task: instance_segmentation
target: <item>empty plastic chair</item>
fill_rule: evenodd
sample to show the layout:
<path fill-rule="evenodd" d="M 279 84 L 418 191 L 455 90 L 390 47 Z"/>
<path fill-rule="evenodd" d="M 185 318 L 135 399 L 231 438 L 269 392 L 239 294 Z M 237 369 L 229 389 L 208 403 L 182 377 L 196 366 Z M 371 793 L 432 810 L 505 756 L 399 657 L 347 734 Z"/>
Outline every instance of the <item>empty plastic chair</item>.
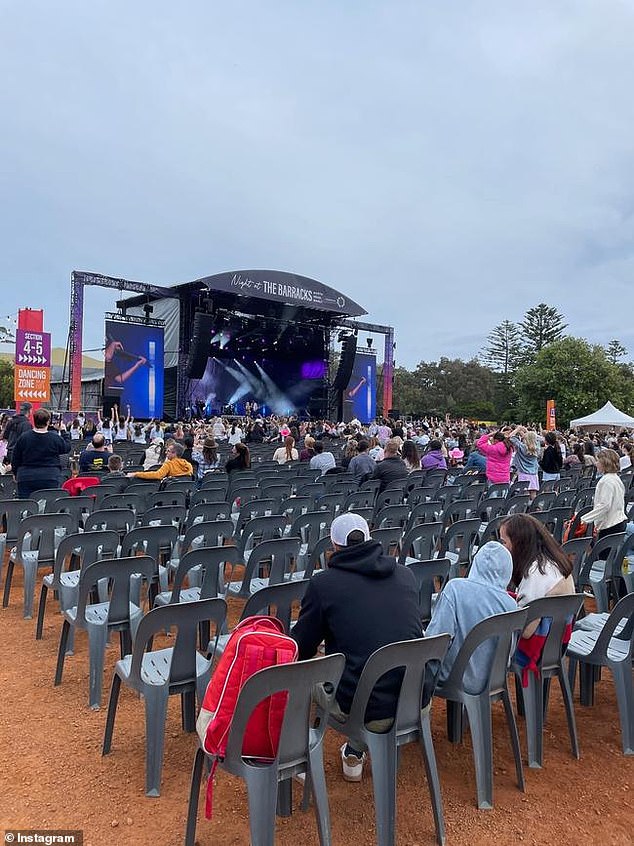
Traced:
<path fill-rule="evenodd" d="M 80 571 L 77 605 L 63 611 L 64 621 L 61 632 L 54 686 L 61 684 L 69 637 L 72 629 L 86 630 L 89 641 L 89 704 L 92 709 L 99 709 L 101 702 L 105 650 L 110 631 L 120 632 L 121 650 L 122 656 L 129 652 L 136 628 L 142 616 L 142 610 L 131 601 L 131 577 L 138 574 L 149 581 L 154 574 L 154 561 L 146 555 L 130 558 L 111 559 L 94 563 Z M 101 579 L 107 579 L 109 599 L 105 602 L 89 603 L 91 593 Z"/>
<path fill-rule="evenodd" d="M 450 567 L 450 560 L 446 557 L 426 560 L 408 560 L 406 564 L 415 576 L 419 590 L 419 602 L 421 610 L 421 619 L 424 627 L 431 619 L 435 595 L 440 592 L 448 579 Z"/>
<path fill-rule="evenodd" d="M 343 655 L 335 654 L 327 657 L 266 668 L 248 678 L 240 692 L 230 730 L 225 757 L 221 767 L 245 780 L 248 792 L 250 836 L 251 846 L 273 846 L 275 835 L 275 820 L 278 786 L 300 773 L 307 773 L 313 788 L 320 846 L 330 846 L 330 823 L 323 763 L 323 738 L 327 724 L 326 711 L 317 705 L 316 721 L 311 721 L 314 706 L 312 694 L 313 688 L 319 685 L 331 691 L 328 704 L 332 702 L 346 661 Z M 242 758 L 243 737 L 251 715 L 261 701 L 278 692 L 286 692 L 287 700 L 277 757 L 269 763 Z M 196 753 L 193 766 L 185 841 L 185 846 L 194 846 L 199 795 L 205 755 L 200 746 Z"/>
<path fill-rule="evenodd" d="M 402 529 L 398 526 L 379 529 L 375 529 L 371 531 L 371 538 L 380 542 L 383 548 L 383 554 L 396 557 L 399 553 L 399 549 L 403 533 Z"/>
<path fill-rule="evenodd" d="M 404 534 L 400 542 L 399 563 L 406 564 L 414 560 L 428 560 L 434 557 L 442 532 L 442 522 L 422 523 L 415 525 Z"/>
<path fill-rule="evenodd" d="M 227 596 L 233 595 L 246 599 L 257 590 L 269 585 L 280 583 L 290 577 L 292 572 L 292 565 L 299 555 L 301 540 L 298 536 L 283 539 L 262 541 L 252 550 L 245 568 L 244 576 L 241 581 L 229 582 Z M 268 577 L 262 574 L 268 570 Z"/>
<path fill-rule="evenodd" d="M 146 736 L 146 795 L 156 797 L 160 795 L 160 790 L 168 700 L 170 695 L 180 695 L 183 730 L 190 732 L 195 731 L 196 699 L 201 703 L 211 674 L 211 662 L 197 650 L 197 637 L 200 624 L 212 622 L 219 631 L 226 620 L 226 604 L 223 599 L 214 598 L 188 603 L 172 604 L 154 608 L 141 620 L 135 638 L 132 654 L 127 654 L 116 663 L 110 695 L 102 751 L 103 756 L 110 752 L 121 683 L 142 695 L 145 708 Z M 177 628 L 173 645 L 167 648 L 151 650 L 154 636 L 172 628 Z"/>
<path fill-rule="evenodd" d="M 16 499 L 12 500 L 0 500 L 0 577 L 7 548 L 11 549 L 16 543 L 19 532 L 19 528 L 21 521 L 26 517 L 39 513 L 38 503 L 34 500 L 28 499 Z"/>
<path fill-rule="evenodd" d="M 620 553 L 625 539 L 625 533 L 619 533 L 605 536 L 596 542 L 587 556 L 580 573 L 578 581 L 580 586 L 589 585 L 592 589 L 596 602 L 598 613 L 610 612 L 610 598 L 618 599 L 618 585 L 622 575 L 622 565 L 623 557 Z"/>
<path fill-rule="evenodd" d="M 634 656 L 634 593 L 629 593 L 618 602 L 602 626 L 587 630 L 583 628 L 585 621 L 581 620 L 575 628 L 568 646 L 569 672 L 571 687 L 574 691 L 577 664 L 580 670 L 580 700 L 582 705 L 592 705 L 594 701 L 594 684 L 597 678 L 596 669 L 605 666 L 612 674 L 616 691 L 622 738 L 623 754 L 634 755 L 634 684 L 632 678 L 632 663 Z"/>
<path fill-rule="evenodd" d="M 53 567 L 56 548 L 62 536 L 76 532 L 78 527 L 76 519 L 73 514 L 53 513 L 49 514 L 34 514 L 23 519 L 20 524 L 15 546 L 10 554 L 5 581 L 3 599 L 3 607 L 8 607 L 15 565 L 23 567 L 24 577 L 24 618 L 31 619 L 33 614 L 34 595 L 37 570 L 41 567 Z"/>

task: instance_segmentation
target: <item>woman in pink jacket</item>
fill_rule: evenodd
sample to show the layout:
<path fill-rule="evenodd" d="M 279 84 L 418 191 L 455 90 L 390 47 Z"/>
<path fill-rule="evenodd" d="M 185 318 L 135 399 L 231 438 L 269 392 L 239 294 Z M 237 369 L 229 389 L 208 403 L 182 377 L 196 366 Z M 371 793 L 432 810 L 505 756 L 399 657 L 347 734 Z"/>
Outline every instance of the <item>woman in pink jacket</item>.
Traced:
<path fill-rule="evenodd" d="M 511 442 L 501 430 L 491 434 L 487 433 L 480 437 L 476 444 L 478 449 L 486 458 L 486 477 L 490 484 L 503 483 L 510 483 L 510 465 L 513 453 Z"/>

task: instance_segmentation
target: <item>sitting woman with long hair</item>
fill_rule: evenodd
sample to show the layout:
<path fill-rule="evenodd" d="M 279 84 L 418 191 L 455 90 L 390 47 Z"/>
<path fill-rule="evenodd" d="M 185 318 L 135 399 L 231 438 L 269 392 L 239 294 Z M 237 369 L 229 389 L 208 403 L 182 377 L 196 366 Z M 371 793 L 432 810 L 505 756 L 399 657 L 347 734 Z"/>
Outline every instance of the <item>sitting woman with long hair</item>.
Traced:
<path fill-rule="evenodd" d="M 197 471 L 196 476 L 198 481 L 201 481 L 207 472 L 217 469 L 220 462 L 217 450 L 217 446 L 213 437 L 208 436 L 204 439 L 202 448 L 197 448 L 192 451 L 192 459 L 197 462 Z"/>
<path fill-rule="evenodd" d="M 500 528 L 500 541 L 510 551 L 513 561 L 512 581 L 516 588 L 518 605 L 522 607 L 534 600 L 549 596 L 569 595 L 575 592 L 571 561 L 543 524 L 531 515 L 522 513 L 513 515 L 503 522 Z M 536 662 L 540 657 L 544 641 L 550 628 L 550 620 L 546 618 L 531 622 L 524 630 L 518 644 L 515 658 L 516 662 L 527 669 L 536 670 Z M 570 639 L 571 625 L 564 635 L 564 644 Z"/>
<path fill-rule="evenodd" d="M 232 457 L 226 462 L 225 467 L 228 474 L 235 471 L 243 470 L 247 470 L 251 468 L 251 462 L 248 447 L 242 443 L 236 443 L 232 448 Z"/>
<path fill-rule="evenodd" d="M 419 470 L 421 467 L 421 462 L 417 447 L 414 441 L 409 439 L 404 441 L 401 451 L 401 456 L 409 473 L 415 470 Z"/>
<path fill-rule="evenodd" d="M 298 460 L 298 452 L 295 446 L 295 440 L 291 435 L 287 435 L 284 440 L 284 445 L 275 450 L 272 459 L 279 464 L 284 464 L 290 461 L 294 461 Z"/>

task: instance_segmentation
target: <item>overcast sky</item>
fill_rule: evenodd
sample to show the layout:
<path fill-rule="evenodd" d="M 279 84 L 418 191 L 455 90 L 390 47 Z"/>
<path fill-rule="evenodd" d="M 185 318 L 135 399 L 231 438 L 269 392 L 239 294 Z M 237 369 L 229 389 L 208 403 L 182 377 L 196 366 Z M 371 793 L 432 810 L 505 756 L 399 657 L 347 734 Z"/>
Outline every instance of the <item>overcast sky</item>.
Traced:
<path fill-rule="evenodd" d="M 519 320 L 527 308 L 544 301 L 565 313 L 571 333 L 601 344 L 618 337 L 634 359 L 634 325 L 631 317 L 634 263 L 634 0 L 517 0 L 382 2 L 367 0 L 224 0 L 151 0 L 0 0 L 0 277 L 2 314 L 14 315 L 20 306 L 42 307 L 56 347 L 66 344 L 70 271 L 82 269 L 169 285 L 226 270 L 256 268 L 288 270 L 326 282 L 366 307 L 369 321 L 396 326 L 398 365 L 478 353 L 490 329 L 504 319 Z M 115 308 L 113 293 L 91 287 L 86 293 L 84 348 L 102 345 L 104 311 Z"/>

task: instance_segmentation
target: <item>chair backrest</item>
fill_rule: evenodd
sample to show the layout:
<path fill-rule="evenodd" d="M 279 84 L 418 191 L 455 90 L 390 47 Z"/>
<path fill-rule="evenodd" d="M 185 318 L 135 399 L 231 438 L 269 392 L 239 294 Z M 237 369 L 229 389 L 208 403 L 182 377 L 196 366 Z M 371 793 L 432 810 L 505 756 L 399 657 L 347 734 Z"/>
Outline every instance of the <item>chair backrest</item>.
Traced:
<path fill-rule="evenodd" d="M 509 491 L 510 487 L 510 483 L 495 483 L 488 486 L 486 493 L 487 498 L 493 498 L 506 497 Z"/>
<path fill-rule="evenodd" d="M 41 513 L 46 513 L 48 507 L 58 499 L 62 497 L 68 497 L 71 495 L 68 491 L 61 488 L 48 488 L 46 489 L 40 489 L 35 491 L 30 494 L 30 498 L 37 502 Z"/>
<path fill-rule="evenodd" d="M 162 485 L 163 489 L 171 492 L 175 490 L 179 490 L 188 494 L 197 488 L 197 484 L 195 480 L 184 477 L 173 477 L 171 478 L 167 478 L 163 480 Z"/>
<path fill-rule="evenodd" d="M 292 580 L 262 588 L 251 595 L 245 604 L 240 617 L 241 621 L 252 615 L 264 614 L 278 618 L 284 625 L 285 632 L 289 633 L 292 617 L 292 611 L 294 603 L 301 603 L 309 582 L 309 578 Z"/>
<path fill-rule="evenodd" d="M 130 580 L 132 575 L 139 574 L 148 582 L 152 579 L 155 568 L 154 560 L 147 555 L 134 557 L 116 558 L 99 561 L 81 569 L 80 574 L 76 624 L 81 628 L 85 627 L 86 608 L 92 591 L 99 581 L 107 579 L 109 596 L 108 615 L 108 627 L 123 627 L 130 622 L 130 603 L 131 587 Z"/>
<path fill-rule="evenodd" d="M 187 512 L 184 505 L 162 505 L 148 508 L 144 513 L 139 516 L 138 523 L 140 526 L 163 525 L 175 525 L 180 528 L 185 521 Z"/>
<path fill-rule="evenodd" d="M 215 520 L 222 520 L 231 519 L 232 509 L 231 504 L 227 502 L 221 502 L 201 501 L 191 505 L 187 515 L 186 524 L 186 529 L 197 522 L 207 522 Z"/>
<path fill-rule="evenodd" d="M 462 498 L 456 499 L 449 503 L 443 513 L 443 525 L 447 528 L 454 523 L 463 520 L 477 518 L 481 522 L 479 513 L 478 502 L 478 497 L 472 498 Z"/>
<path fill-rule="evenodd" d="M 529 481 L 516 481 L 511 484 L 506 495 L 507 500 L 514 496 L 526 493 L 528 491 Z"/>
<path fill-rule="evenodd" d="M 324 510 L 332 512 L 335 516 L 344 510 L 344 504 L 347 494 L 331 492 L 321 495 L 315 499 L 315 508 L 318 510 Z"/>
<path fill-rule="evenodd" d="M 487 523 L 500 515 L 505 513 L 506 509 L 506 499 L 502 495 L 481 500 L 478 505 L 477 511 L 482 521 Z"/>
<path fill-rule="evenodd" d="M 131 529 L 123 538 L 121 543 L 122 551 L 122 556 L 133 556 L 139 552 L 152 557 L 157 565 L 171 556 L 178 538 L 178 529 L 171 525 L 165 526 L 159 525 L 157 526 L 144 526 Z"/>
<path fill-rule="evenodd" d="M 570 507 L 563 506 L 558 508 L 553 507 L 545 511 L 536 511 L 531 515 L 539 520 L 548 530 L 553 536 L 558 543 L 561 543 L 566 522 L 572 517 L 572 511 Z"/>
<path fill-rule="evenodd" d="M 422 501 L 411 507 L 407 528 L 408 529 L 415 525 L 423 523 L 429 523 L 442 522 L 442 514 L 443 516 L 442 504 L 438 501 Z"/>
<path fill-rule="evenodd" d="M 579 491 L 573 505 L 573 510 L 577 513 L 585 508 L 591 508 L 593 504 L 595 490 L 593 486 L 592 488 L 586 488 Z"/>
<path fill-rule="evenodd" d="M 326 569 L 329 556 L 328 554 L 333 552 L 332 542 L 328 534 L 318 540 L 311 550 L 310 553 L 309 563 L 304 572 L 304 578 L 309 579 L 315 570 Z"/>
<path fill-rule="evenodd" d="M 479 546 L 482 546 L 489 541 L 493 540 L 498 541 L 500 540 L 500 530 L 501 526 L 508 517 L 507 513 L 503 513 L 489 520 L 480 538 Z"/>
<path fill-rule="evenodd" d="M 309 496 L 292 496 L 283 500 L 279 505 L 278 510 L 280 514 L 285 516 L 287 520 L 291 521 L 300 515 L 306 512 L 315 510 L 315 505 L 314 498 Z"/>
<path fill-rule="evenodd" d="M 146 510 L 147 504 L 145 496 L 139 493 L 131 493 L 127 491 L 106 496 L 101 502 L 100 509 L 103 510 L 114 508 L 121 508 L 130 509 L 134 511 L 136 515 L 141 515 Z"/>
<path fill-rule="evenodd" d="M 448 552 L 456 552 L 458 555 L 458 563 L 466 565 L 470 563 L 474 547 L 479 537 L 480 519 L 478 518 L 457 521 L 447 528 L 442 535 L 440 552 L 444 555 Z"/>
<path fill-rule="evenodd" d="M 622 548 L 625 538 L 625 533 L 614 534 L 605 536 L 596 541 L 590 553 L 586 558 L 579 576 L 579 584 L 582 586 L 590 583 L 590 572 L 593 566 L 598 560 L 605 560 L 604 579 L 615 579 L 620 578 L 621 574 L 622 558 L 619 553 Z"/>
<path fill-rule="evenodd" d="M 252 713 L 261 701 L 278 692 L 287 692 L 286 706 L 276 761 L 278 768 L 306 761 L 311 751 L 322 742 L 327 725 L 326 714 L 317 706 L 317 720 L 311 719 L 314 705 L 312 695 L 313 688 L 318 685 L 331 692 L 333 701 L 345 664 L 345 656 L 338 653 L 326 657 L 279 665 L 264 669 L 249 677 L 240 691 L 231 726 L 225 756 L 225 764 L 231 771 L 241 773 L 249 764 L 242 759 L 243 738 Z"/>
<path fill-rule="evenodd" d="M 29 551 L 38 550 L 38 564 L 49 562 L 54 565 L 56 547 L 59 541 L 59 535 L 55 536 L 57 530 L 63 530 L 67 535 L 78 531 L 78 521 L 74 515 L 66 513 L 36 514 L 25 517 L 20 523 L 16 540 L 16 547 L 20 556 L 24 548 L 26 538 L 29 538 Z"/>
<path fill-rule="evenodd" d="M 39 510 L 38 504 L 35 500 L 29 499 L 17 499 L 13 500 L 0 500 L 0 517 L 1 523 L 0 528 L 6 535 L 6 546 L 9 547 L 14 544 L 18 537 L 20 524 L 23 519 L 28 516 L 36 515 Z"/>
<path fill-rule="evenodd" d="M 329 527 L 332 522 L 332 514 L 328 511 L 310 511 L 295 518 L 291 525 L 290 534 L 292 536 L 301 538 L 303 543 L 307 544 L 310 551 L 324 534 L 328 532 Z"/>
<path fill-rule="evenodd" d="M 407 496 L 407 503 L 412 509 L 420 503 L 425 503 L 433 501 L 440 502 L 435 499 L 437 487 L 427 485 L 415 486 L 410 490 Z M 441 502 L 438 509 L 442 509 L 442 504 Z"/>
<path fill-rule="evenodd" d="M 578 495 L 577 491 L 574 489 L 561 490 L 557 496 L 554 503 L 554 507 L 567 507 L 572 508 Z"/>
<path fill-rule="evenodd" d="M 400 527 L 403 531 L 408 520 L 410 512 L 409 506 L 405 504 L 398 504 L 396 505 L 389 505 L 382 508 L 375 518 L 374 522 L 375 528 Z"/>
<path fill-rule="evenodd" d="M 524 608 L 491 616 L 478 623 L 467 635 L 460 649 L 447 679 L 443 684 L 443 688 L 446 692 L 465 693 L 464 676 L 475 650 L 488 641 L 494 640 L 494 650 L 488 675 L 478 677 L 482 685 L 480 691 L 467 691 L 473 694 L 488 691 L 490 695 L 500 693 L 506 686 L 507 670 L 515 633 L 524 629 L 528 610 Z"/>
<path fill-rule="evenodd" d="M 193 548 L 194 544 L 198 547 L 205 547 L 222 546 L 225 540 L 230 540 L 234 534 L 234 525 L 232 520 L 228 519 L 226 520 L 204 521 L 193 524 L 185 533 L 181 546 L 182 551 L 186 552 Z"/>
<path fill-rule="evenodd" d="M 164 506 L 180 506 L 184 508 L 187 506 L 187 493 L 179 489 L 167 489 L 152 492 L 147 498 L 148 507 L 152 508 Z"/>
<path fill-rule="evenodd" d="M 397 526 L 371 530 L 371 538 L 381 543 L 384 555 L 397 556 L 399 553 L 399 549 L 403 532 L 401 528 Z"/>
<path fill-rule="evenodd" d="M 562 549 L 566 555 L 570 558 L 573 567 L 572 574 L 576 589 L 579 590 L 579 579 L 585 559 L 591 548 L 592 537 L 586 537 L 573 538 L 562 544 Z"/>
<path fill-rule="evenodd" d="M 225 623 L 227 609 L 226 602 L 218 597 L 192 602 L 157 606 L 147 613 L 140 622 L 135 638 L 130 669 L 130 678 L 140 687 L 143 681 L 141 674 L 143 656 L 155 636 L 164 631 L 176 628 L 176 634 L 173 640 L 172 653 L 168 675 L 165 684 L 179 692 L 186 686 L 195 686 L 197 675 L 197 649 L 198 627 L 200 623 L 213 622 L 217 633 Z"/>
<path fill-rule="evenodd" d="M 612 637 L 624 641 L 629 641 L 629 648 L 624 654 L 619 652 L 618 661 L 625 661 L 624 666 L 628 666 L 627 661 L 631 663 L 634 657 L 634 593 L 629 593 L 617 602 L 601 630 L 590 655 L 605 660 L 607 656 Z M 616 634 L 616 629 L 620 626 L 622 619 L 626 621 L 621 630 Z"/>
<path fill-rule="evenodd" d="M 442 661 L 450 644 L 450 634 L 441 634 L 436 636 L 392 643 L 377 649 L 368 659 L 364 667 L 356 689 L 347 723 L 348 727 L 363 728 L 367 707 L 378 682 L 388 673 L 401 670 L 402 676 L 395 717 L 395 723 L 392 729 L 398 735 L 407 735 L 420 730 L 422 700 L 426 666 L 429 661 Z"/>
<path fill-rule="evenodd" d="M 432 558 L 442 534 L 442 522 L 436 522 L 434 523 L 422 523 L 415 525 L 403 535 L 400 544 L 399 563 L 404 564 L 407 557 L 414 558 L 418 560 L 428 560 Z"/>
<path fill-rule="evenodd" d="M 505 513 L 509 515 L 519 513 L 525 513 L 527 510 L 530 503 L 530 498 L 528 494 L 515 494 L 511 495 L 509 491 L 509 495 L 505 499 L 506 506 Z"/>
<path fill-rule="evenodd" d="M 175 574 L 173 587 L 170 602 L 180 602 L 180 595 L 185 579 L 192 568 L 200 566 L 202 571 L 200 594 L 201 599 L 213 598 L 224 591 L 224 571 L 225 565 L 229 564 L 232 568 L 241 562 L 241 557 L 238 550 L 235 546 L 208 546 L 189 550 L 181 557 Z"/>
<path fill-rule="evenodd" d="M 117 556 L 119 541 L 119 535 L 113 531 L 96 531 L 92 532 L 81 532 L 67 535 L 61 539 L 56 552 L 53 573 L 53 588 L 58 589 L 60 574 L 64 571 L 66 562 L 73 563 L 73 558 L 83 568 L 103 559 L 111 559 Z"/>
<path fill-rule="evenodd" d="M 83 488 L 83 494 L 93 497 L 94 501 L 94 509 L 99 509 L 104 498 L 107 496 L 115 494 L 119 492 L 118 487 L 114 485 L 102 484 L 96 484 Z"/>
<path fill-rule="evenodd" d="M 528 509 L 528 513 L 532 513 L 540 511 L 545 511 L 554 506 L 557 495 L 554 491 L 547 492 L 543 492 L 540 490 L 529 505 Z"/>
<path fill-rule="evenodd" d="M 269 577 L 269 584 L 277 584 L 283 582 L 284 578 L 291 570 L 291 561 L 299 555 L 302 540 L 298 537 L 288 537 L 283 539 L 267 540 L 261 542 L 253 548 L 246 567 L 241 591 L 238 595 L 245 597 L 250 595 L 249 587 L 251 580 L 259 575 L 259 570 L 270 562 Z"/>
<path fill-rule="evenodd" d="M 241 554 L 244 555 L 247 549 L 251 548 L 263 540 L 271 540 L 277 538 L 281 538 L 287 524 L 285 515 L 270 515 L 255 517 L 247 521 L 242 528 L 238 545 Z"/>
<path fill-rule="evenodd" d="M 84 524 L 85 531 L 106 530 L 112 530 L 117 531 L 121 537 L 128 532 L 135 526 L 136 520 L 136 514 L 130 509 L 123 509 L 110 509 L 94 511 L 86 517 Z"/>
<path fill-rule="evenodd" d="M 536 663 L 539 668 L 544 671 L 555 669 L 560 665 L 562 654 L 562 642 L 566 628 L 576 617 L 584 601 L 584 594 L 568 595 L 545 597 L 532 601 L 526 606 L 527 614 L 525 626 L 537 620 L 549 619 L 550 624 L 542 650 L 541 656 Z"/>
<path fill-rule="evenodd" d="M 373 491 L 363 490 L 357 490 L 347 495 L 344 501 L 342 510 L 347 511 L 354 511 L 359 507 L 363 507 L 365 508 L 374 506 L 375 494 Z"/>
<path fill-rule="evenodd" d="M 398 505 L 403 503 L 405 498 L 404 492 L 402 488 L 396 488 L 392 489 L 387 489 L 377 495 L 374 508 L 376 515 L 385 507 L 389 505 Z"/>
<path fill-rule="evenodd" d="M 79 495 L 77 496 L 64 497 L 55 501 L 54 506 L 52 510 L 62 513 L 69 513 L 74 515 L 78 522 L 78 525 L 83 525 L 84 520 L 86 515 L 92 513 L 94 506 L 94 500 L 91 496 Z"/>
<path fill-rule="evenodd" d="M 432 597 L 437 590 L 441 590 L 448 578 L 450 569 L 450 561 L 447 557 L 434 559 L 411 561 L 407 566 L 413 573 L 417 581 L 419 592 L 419 602 L 421 610 L 421 618 L 424 624 L 428 623 L 432 615 Z M 440 584 L 436 585 L 438 580 Z"/>
<path fill-rule="evenodd" d="M 215 474 L 204 476 L 199 489 L 209 491 L 216 490 L 226 494 L 229 488 L 229 481 L 228 477 Z"/>

